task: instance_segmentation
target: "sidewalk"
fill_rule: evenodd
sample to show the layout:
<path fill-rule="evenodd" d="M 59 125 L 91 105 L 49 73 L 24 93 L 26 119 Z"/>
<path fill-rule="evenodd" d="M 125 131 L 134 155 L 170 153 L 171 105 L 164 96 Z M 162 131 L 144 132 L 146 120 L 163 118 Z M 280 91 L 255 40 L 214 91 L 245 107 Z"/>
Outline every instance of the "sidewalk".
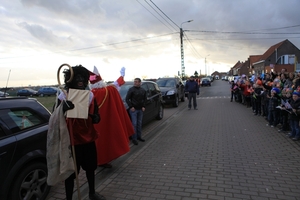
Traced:
<path fill-rule="evenodd" d="M 97 184 L 97 191 L 109 200 L 135 199 L 139 200 L 170 199 L 174 200 L 219 199 L 225 200 L 234 199 L 257 199 L 261 200 L 278 199 L 287 199 L 296 200 L 300 198 L 300 149 L 299 142 L 292 141 L 276 129 L 266 126 L 266 122 L 262 117 L 254 116 L 251 110 L 240 104 L 231 101 L 227 98 L 198 99 L 198 110 L 191 110 L 183 109 L 155 129 L 150 131 L 145 138 L 146 142 L 132 147 L 131 153 L 113 162 L 113 168 L 101 170 L 96 176 Z M 86 185 L 82 185 L 82 197 L 86 197 L 88 193 Z"/>

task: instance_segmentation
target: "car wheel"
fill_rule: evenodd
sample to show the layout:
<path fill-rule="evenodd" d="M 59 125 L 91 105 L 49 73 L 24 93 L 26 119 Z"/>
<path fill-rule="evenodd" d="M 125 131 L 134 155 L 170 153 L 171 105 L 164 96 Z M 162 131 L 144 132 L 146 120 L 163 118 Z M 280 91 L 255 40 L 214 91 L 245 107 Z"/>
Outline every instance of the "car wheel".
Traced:
<path fill-rule="evenodd" d="M 45 94 L 40 94 L 41 97 L 45 96 L 43 95 Z"/>
<path fill-rule="evenodd" d="M 179 97 L 180 96 L 176 95 L 175 100 L 173 104 L 174 107 L 178 107 L 179 105 Z"/>
<path fill-rule="evenodd" d="M 163 118 L 164 112 L 164 108 L 162 104 L 160 104 L 157 116 L 156 117 L 157 120 L 161 120 Z"/>
<path fill-rule="evenodd" d="M 39 162 L 35 163 L 32 163 L 23 169 L 22 169 L 20 174 L 18 174 L 14 182 L 11 192 L 11 199 L 29 199 L 27 200 L 36 199 L 41 199 L 41 200 L 46 198 L 49 192 L 50 188 L 51 187 L 47 185 L 47 168 L 46 164 Z"/>

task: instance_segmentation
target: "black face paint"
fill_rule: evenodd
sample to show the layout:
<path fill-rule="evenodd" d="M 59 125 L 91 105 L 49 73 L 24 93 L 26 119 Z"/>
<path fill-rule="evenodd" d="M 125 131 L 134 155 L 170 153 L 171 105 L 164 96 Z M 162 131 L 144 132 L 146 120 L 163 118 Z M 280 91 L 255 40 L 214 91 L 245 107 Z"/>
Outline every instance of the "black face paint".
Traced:
<path fill-rule="evenodd" d="M 78 66 L 72 67 L 74 75 L 72 81 L 69 83 L 66 82 L 69 80 L 71 75 L 70 70 L 68 70 L 64 71 L 65 75 L 65 88 L 68 90 L 70 88 L 76 89 L 83 90 L 88 86 L 89 74 L 88 70 L 82 66 L 80 65 Z"/>

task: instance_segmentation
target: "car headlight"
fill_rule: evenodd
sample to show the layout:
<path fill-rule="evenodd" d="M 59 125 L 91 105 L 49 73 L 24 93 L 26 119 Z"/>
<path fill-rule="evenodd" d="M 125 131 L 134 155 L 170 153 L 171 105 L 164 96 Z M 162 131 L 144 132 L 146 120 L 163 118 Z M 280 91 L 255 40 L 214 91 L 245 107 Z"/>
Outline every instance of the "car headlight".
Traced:
<path fill-rule="evenodd" d="M 175 94 L 175 91 L 173 90 L 171 90 L 167 92 L 167 95 L 171 95 Z"/>

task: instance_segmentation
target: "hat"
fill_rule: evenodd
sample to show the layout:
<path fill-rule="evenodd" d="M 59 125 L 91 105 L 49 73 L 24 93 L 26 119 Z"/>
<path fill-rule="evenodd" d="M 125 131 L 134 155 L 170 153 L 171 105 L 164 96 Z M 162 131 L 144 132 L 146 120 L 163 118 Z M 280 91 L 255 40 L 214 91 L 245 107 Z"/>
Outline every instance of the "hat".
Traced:
<path fill-rule="evenodd" d="M 262 86 L 263 85 L 261 80 L 258 79 L 256 82 L 256 84 Z"/>
<path fill-rule="evenodd" d="M 242 74 L 243 79 L 245 77 L 247 76 L 244 74 Z"/>
<path fill-rule="evenodd" d="M 280 89 L 276 88 L 272 88 L 271 93 L 272 91 L 275 92 L 277 94 L 281 93 L 280 92 Z"/>
<path fill-rule="evenodd" d="M 102 79 L 99 73 L 97 68 L 94 66 L 94 68 L 93 72 L 90 72 L 90 78 L 89 79 L 91 84 L 94 84 L 102 80 Z"/>
<path fill-rule="evenodd" d="M 196 78 L 194 76 L 190 76 L 190 78 Z"/>
<path fill-rule="evenodd" d="M 296 95 L 299 97 L 300 97 L 300 93 L 296 91 L 295 91 L 291 94 Z"/>

